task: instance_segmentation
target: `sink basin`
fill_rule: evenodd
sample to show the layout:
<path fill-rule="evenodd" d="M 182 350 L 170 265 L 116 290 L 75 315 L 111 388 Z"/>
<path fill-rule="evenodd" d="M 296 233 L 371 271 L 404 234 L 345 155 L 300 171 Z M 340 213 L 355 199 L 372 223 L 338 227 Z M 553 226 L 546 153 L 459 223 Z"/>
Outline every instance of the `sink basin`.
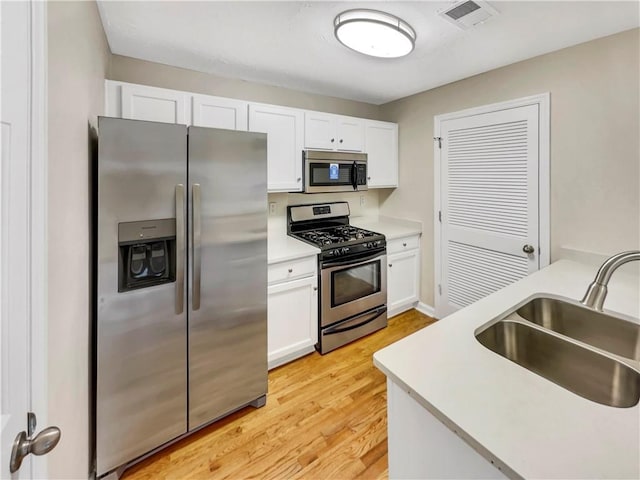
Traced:
<path fill-rule="evenodd" d="M 574 393 L 600 404 L 616 407 L 632 407 L 638 403 L 640 396 L 640 373 L 629 366 L 610 357 L 575 343 L 558 335 L 522 321 L 504 319 L 477 333 L 476 338 L 481 344 L 496 353 Z M 531 311 L 536 310 L 530 306 Z"/>
<path fill-rule="evenodd" d="M 554 298 L 540 297 L 533 299 L 516 310 L 516 314 L 528 321 L 598 348 L 635 361 L 640 361 L 640 325 L 600 312 L 572 303 Z"/>

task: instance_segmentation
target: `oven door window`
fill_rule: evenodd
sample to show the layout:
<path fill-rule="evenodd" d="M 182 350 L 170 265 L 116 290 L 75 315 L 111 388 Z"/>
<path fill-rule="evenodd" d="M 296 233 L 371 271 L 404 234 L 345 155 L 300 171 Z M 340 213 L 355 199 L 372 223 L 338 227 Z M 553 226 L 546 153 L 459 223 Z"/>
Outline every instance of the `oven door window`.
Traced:
<path fill-rule="evenodd" d="M 349 267 L 336 271 L 332 272 L 331 287 L 331 306 L 335 307 L 355 301 L 381 291 L 381 263 L 378 259 L 371 262 L 353 267 Z"/>
<path fill-rule="evenodd" d="M 337 185 L 348 186 L 352 185 L 352 179 L 353 163 L 338 163 L 321 162 L 317 163 L 310 163 L 310 186 L 326 186 Z"/>

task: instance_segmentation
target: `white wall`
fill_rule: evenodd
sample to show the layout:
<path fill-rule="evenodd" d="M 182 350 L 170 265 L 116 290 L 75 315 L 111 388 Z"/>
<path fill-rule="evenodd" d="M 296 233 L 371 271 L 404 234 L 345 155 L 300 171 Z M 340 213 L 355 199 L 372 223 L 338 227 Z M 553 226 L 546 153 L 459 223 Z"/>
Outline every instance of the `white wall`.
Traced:
<path fill-rule="evenodd" d="M 378 215 L 378 190 L 374 189 L 362 192 L 351 192 L 320 194 L 278 193 L 272 193 L 267 196 L 270 203 L 276 203 L 276 211 L 274 216 L 270 214 L 269 221 L 277 221 L 286 220 L 286 206 L 291 205 L 343 201 L 349 202 L 351 217 L 374 217 Z"/>
<path fill-rule="evenodd" d="M 634 29 L 524 61 L 402 99 L 382 106 L 382 114 L 386 119 L 399 123 L 399 177 L 401 188 L 380 193 L 380 214 L 413 218 L 423 222 L 422 288 L 420 301 L 434 305 L 433 207 L 433 119 L 436 115 L 546 92 L 551 92 L 551 260 L 556 260 L 563 245 L 606 254 L 640 247 L 640 87 L 640 29 Z"/>
<path fill-rule="evenodd" d="M 48 296 L 49 422 L 62 428 L 61 442 L 47 457 L 51 479 L 86 479 L 90 471 L 90 449 L 91 439 L 89 427 L 90 395 L 89 357 L 90 353 L 90 211 L 89 207 L 90 191 L 89 173 L 90 159 L 89 129 L 96 127 L 96 116 L 102 113 L 104 101 L 104 80 L 110 55 L 95 2 L 48 2 L 48 150 L 49 160 L 48 176 Z"/>

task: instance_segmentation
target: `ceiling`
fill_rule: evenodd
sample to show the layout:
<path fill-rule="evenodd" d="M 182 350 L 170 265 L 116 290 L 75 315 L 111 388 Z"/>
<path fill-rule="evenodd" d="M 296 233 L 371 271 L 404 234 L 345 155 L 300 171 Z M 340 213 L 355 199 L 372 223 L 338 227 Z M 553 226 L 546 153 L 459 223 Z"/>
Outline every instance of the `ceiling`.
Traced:
<path fill-rule="evenodd" d="M 103 24 L 112 53 L 229 77 L 376 104 L 380 104 L 545 53 L 636 27 L 639 23 L 639 2 L 586 1 L 554 2 L 520 1 L 491 1 L 500 14 L 469 30 L 462 30 L 441 18 L 437 12 L 455 2 L 407 1 L 348 2 L 320 1 L 224 1 L 195 2 L 109 1 L 98 1 Z M 394 59 L 370 58 L 345 48 L 333 36 L 333 19 L 339 13 L 350 8 L 369 8 L 387 11 L 407 21 L 417 32 L 416 50 L 404 58 Z"/>

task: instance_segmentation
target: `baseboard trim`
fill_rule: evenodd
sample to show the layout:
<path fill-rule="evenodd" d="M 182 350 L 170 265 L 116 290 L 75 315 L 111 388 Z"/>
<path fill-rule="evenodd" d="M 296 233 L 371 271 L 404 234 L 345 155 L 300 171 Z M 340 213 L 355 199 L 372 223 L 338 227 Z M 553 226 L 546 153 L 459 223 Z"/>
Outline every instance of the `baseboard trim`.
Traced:
<path fill-rule="evenodd" d="M 435 308 L 422 302 L 418 302 L 418 303 L 415 307 L 415 309 L 422 313 L 435 319 Z"/>

